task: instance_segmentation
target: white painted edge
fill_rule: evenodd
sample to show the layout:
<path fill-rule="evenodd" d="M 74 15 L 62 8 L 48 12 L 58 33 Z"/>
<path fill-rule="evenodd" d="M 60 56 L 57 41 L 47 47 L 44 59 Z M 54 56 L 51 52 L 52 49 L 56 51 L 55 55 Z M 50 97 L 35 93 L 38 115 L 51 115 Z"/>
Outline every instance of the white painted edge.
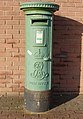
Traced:
<path fill-rule="evenodd" d="M 31 55 L 32 55 L 32 52 L 29 50 L 27 50 L 28 54 Z"/>

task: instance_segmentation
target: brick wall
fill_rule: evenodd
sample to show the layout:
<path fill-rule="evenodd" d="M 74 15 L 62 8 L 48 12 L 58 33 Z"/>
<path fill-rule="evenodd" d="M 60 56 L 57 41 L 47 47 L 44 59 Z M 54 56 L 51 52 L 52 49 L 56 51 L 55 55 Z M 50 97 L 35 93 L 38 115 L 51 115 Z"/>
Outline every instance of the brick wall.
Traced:
<path fill-rule="evenodd" d="M 81 0 L 38 0 L 41 1 L 47 1 L 59 4 L 60 6 L 60 10 L 56 12 L 55 12 L 54 16 L 53 33 L 53 73 L 52 88 L 55 93 L 59 92 L 66 93 L 79 93 L 83 94 L 83 38 L 82 34 L 83 30 L 83 1 Z M 33 1 L 31 0 L 0 0 L 0 94 L 8 94 L 6 95 L 15 94 L 21 94 L 23 93 L 24 85 L 24 77 L 25 79 L 24 72 L 24 59 L 25 55 L 24 51 L 25 47 L 25 39 L 24 32 L 25 34 L 24 23 L 24 15 L 23 11 L 20 11 L 20 9 L 19 4 L 23 2 L 29 1 Z"/>

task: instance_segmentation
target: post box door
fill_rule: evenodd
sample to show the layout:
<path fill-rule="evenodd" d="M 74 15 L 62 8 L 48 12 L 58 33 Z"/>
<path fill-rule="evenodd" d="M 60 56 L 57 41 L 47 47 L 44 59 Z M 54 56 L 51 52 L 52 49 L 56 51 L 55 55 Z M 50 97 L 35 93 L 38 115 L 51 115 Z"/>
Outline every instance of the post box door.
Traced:
<path fill-rule="evenodd" d="M 52 52 L 52 36 L 51 31 L 52 33 L 51 28 L 51 20 L 45 19 L 41 20 L 42 19 L 38 20 L 33 20 L 31 21 L 31 25 L 32 25 L 30 30 L 32 31 L 30 35 L 30 45 L 27 46 L 30 46 L 26 48 L 27 54 L 27 64 L 29 69 L 27 73 L 28 76 L 25 76 L 29 78 L 27 80 L 26 87 L 30 90 L 38 90 L 36 91 L 50 90 L 51 88 L 51 68 Z"/>

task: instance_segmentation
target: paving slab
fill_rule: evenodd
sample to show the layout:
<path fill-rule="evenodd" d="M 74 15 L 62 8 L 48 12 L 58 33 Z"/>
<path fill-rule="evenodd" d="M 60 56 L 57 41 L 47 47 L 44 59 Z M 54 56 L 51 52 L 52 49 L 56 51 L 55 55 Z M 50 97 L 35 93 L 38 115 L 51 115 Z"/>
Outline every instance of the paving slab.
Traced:
<path fill-rule="evenodd" d="M 23 102 L 24 104 L 23 97 L 24 96 L 2 96 L 1 94 L 0 99 L 0 119 L 83 119 L 83 95 L 77 95 L 79 96 L 75 95 L 77 96 L 73 95 L 75 96 L 69 95 L 60 95 L 62 96 L 55 95 L 55 98 L 52 99 L 52 103 L 51 110 L 50 110 L 47 112 L 38 114 L 38 113 L 36 114 L 35 112 L 35 114 L 28 111 L 26 112 L 24 109 Z"/>

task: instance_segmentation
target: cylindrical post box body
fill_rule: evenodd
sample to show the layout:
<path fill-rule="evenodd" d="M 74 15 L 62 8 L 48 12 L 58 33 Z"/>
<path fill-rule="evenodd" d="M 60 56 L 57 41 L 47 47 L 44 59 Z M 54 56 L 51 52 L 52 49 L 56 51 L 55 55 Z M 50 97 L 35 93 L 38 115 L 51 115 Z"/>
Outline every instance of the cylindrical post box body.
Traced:
<path fill-rule="evenodd" d="M 59 9 L 59 7 L 58 5 L 46 2 L 27 2 L 29 3 L 25 3 L 21 4 L 21 8 L 25 13 L 25 19 L 26 35 L 26 39 L 25 46 L 26 44 L 25 51 L 25 76 L 25 85 L 24 98 L 25 108 L 30 111 L 33 112 L 42 112 L 46 111 L 50 109 L 51 88 L 52 73 L 52 20 L 52 15 L 53 11 L 55 11 Z"/>

